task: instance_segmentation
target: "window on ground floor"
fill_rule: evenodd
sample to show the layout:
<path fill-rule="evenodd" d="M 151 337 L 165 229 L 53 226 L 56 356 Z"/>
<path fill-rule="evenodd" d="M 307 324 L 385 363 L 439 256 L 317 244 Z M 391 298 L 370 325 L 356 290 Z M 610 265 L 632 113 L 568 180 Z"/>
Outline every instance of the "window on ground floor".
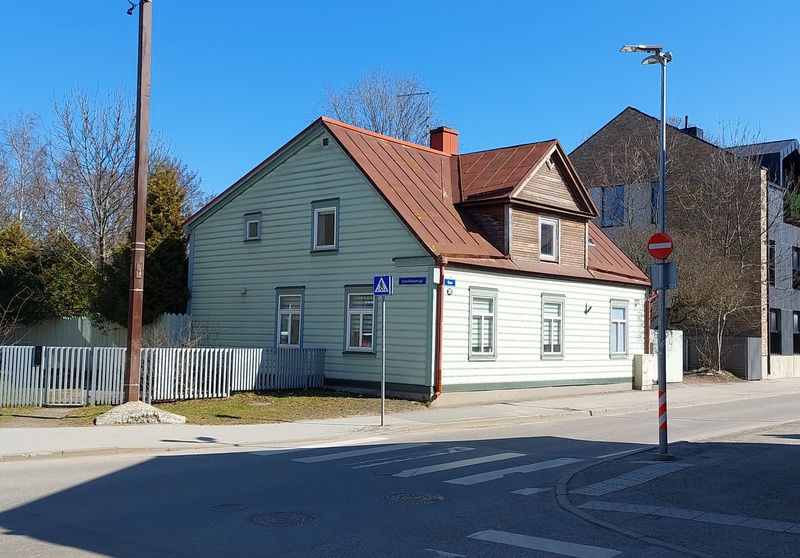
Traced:
<path fill-rule="evenodd" d="M 628 352 L 628 306 L 627 301 L 617 301 L 611 300 L 610 327 L 610 352 L 611 356 L 625 356 Z"/>
<path fill-rule="evenodd" d="M 778 309 L 770 309 L 769 314 L 769 327 L 770 331 L 769 336 L 769 349 L 771 354 L 782 354 L 781 339 L 781 311 Z"/>
<path fill-rule="evenodd" d="M 560 295 L 542 295 L 542 344 L 541 349 L 543 358 L 556 358 L 563 357 L 564 351 L 564 297 Z"/>
<path fill-rule="evenodd" d="M 346 298 L 346 306 L 347 312 L 346 321 L 347 325 L 345 346 L 347 351 L 364 352 L 374 352 L 374 297 L 371 286 L 347 291 Z"/>
<path fill-rule="evenodd" d="M 795 311 L 793 314 L 793 354 L 800 354 L 800 312 Z"/>
<path fill-rule="evenodd" d="M 302 319 L 303 293 L 302 289 L 277 289 L 277 347 L 282 348 L 299 348 L 301 345 L 302 333 Z"/>
<path fill-rule="evenodd" d="M 497 356 L 496 345 L 497 290 L 470 288 L 470 309 L 469 336 L 470 344 L 469 353 L 470 359 L 477 358 L 492 358 Z"/>

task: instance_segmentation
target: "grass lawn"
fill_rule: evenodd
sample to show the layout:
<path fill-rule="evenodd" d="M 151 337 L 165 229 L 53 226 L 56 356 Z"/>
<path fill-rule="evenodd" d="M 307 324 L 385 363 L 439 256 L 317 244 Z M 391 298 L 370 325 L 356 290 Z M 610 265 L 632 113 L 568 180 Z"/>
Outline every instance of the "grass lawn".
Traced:
<path fill-rule="evenodd" d="M 247 392 L 235 394 L 226 399 L 204 399 L 166 403 L 159 403 L 154 406 L 160 409 L 185 416 L 188 424 L 250 424 L 288 422 L 315 419 L 324 419 L 360 415 L 378 416 L 380 412 L 380 397 L 362 396 L 322 389 L 310 389 L 259 394 Z M 103 406 L 72 408 L 0 407 L 0 426 L 91 426 L 95 417 L 109 410 L 111 406 Z M 396 399 L 386 399 L 386 413 L 394 413 L 425 408 L 425 403 Z"/>

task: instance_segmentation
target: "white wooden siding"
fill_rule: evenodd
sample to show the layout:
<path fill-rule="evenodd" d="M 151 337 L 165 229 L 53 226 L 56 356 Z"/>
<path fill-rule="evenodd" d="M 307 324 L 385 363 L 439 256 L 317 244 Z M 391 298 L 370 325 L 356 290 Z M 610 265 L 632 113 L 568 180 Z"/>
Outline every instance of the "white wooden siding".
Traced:
<path fill-rule="evenodd" d="M 343 354 L 345 319 L 345 286 L 364 285 L 371 294 L 373 276 L 384 274 L 399 276 L 392 258 L 427 256 L 426 252 L 332 138 L 327 148 L 321 145 L 322 130 L 289 158 L 196 224 L 193 232 L 192 307 L 193 320 L 208 333 L 208 345 L 224 347 L 274 347 L 276 287 L 305 287 L 303 310 L 303 346 L 326 348 L 326 377 L 353 380 L 380 381 L 381 368 L 380 351 L 373 355 Z M 432 325 L 430 317 L 433 257 L 429 265 L 413 270 L 403 268 L 402 275 L 427 276 L 427 285 L 397 287 L 387 302 L 387 382 L 430 386 Z M 312 201 L 339 199 L 339 251 L 311 253 Z M 261 241 L 242 242 L 242 214 L 254 211 L 262 211 Z M 375 320 L 375 329 L 378 352 L 380 320 Z"/>
<path fill-rule="evenodd" d="M 542 385 L 546 383 L 576 383 L 598 381 L 621 381 L 632 377 L 632 356 L 644 352 L 644 308 L 645 290 L 638 288 L 572 281 L 504 275 L 499 273 L 483 273 L 462 268 L 451 267 L 445 269 L 445 277 L 457 280 L 453 293 L 445 298 L 443 357 L 443 387 L 460 386 Z M 468 357 L 468 308 L 470 287 L 489 287 L 498 289 L 497 318 L 497 358 L 493 361 L 471 361 Z M 541 358 L 541 309 L 542 293 L 563 295 L 565 299 L 564 310 L 564 358 L 556 360 Z M 612 299 L 629 301 L 628 352 L 627 357 L 610 356 L 610 305 Z"/>

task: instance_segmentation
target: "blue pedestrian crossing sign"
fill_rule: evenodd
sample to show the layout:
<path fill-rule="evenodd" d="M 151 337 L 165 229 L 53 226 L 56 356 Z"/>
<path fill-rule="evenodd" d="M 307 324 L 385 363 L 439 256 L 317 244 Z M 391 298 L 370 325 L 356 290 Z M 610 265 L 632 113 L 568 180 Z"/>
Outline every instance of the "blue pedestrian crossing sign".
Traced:
<path fill-rule="evenodd" d="M 373 294 L 376 296 L 384 296 L 392 294 L 392 279 L 390 275 L 382 275 L 380 276 L 374 276 L 373 281 Z"/>

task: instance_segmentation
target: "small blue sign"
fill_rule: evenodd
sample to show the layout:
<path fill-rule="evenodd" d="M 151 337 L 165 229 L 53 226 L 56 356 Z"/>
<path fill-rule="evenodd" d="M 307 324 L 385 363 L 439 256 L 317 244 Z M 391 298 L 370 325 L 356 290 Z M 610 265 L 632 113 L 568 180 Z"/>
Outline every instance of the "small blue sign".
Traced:
<path fill-rule="evenodd" d="M 400 277 L 398 281 L 398 285 L 424 285 L 428 282 L 426 277 Z"/>
<path fill-rule="evenodd" d="M 382 275 L 380 276 L 374 276 L 373 281 L 373 294 L 376 296 L 384 296 L 392 294 L 392 281 L 390 275 Z"/>
<path fill-rule="evenodd" d="M 444 283 L 445 287 L 446 286 L 454 287 L 456 284 L 456 280 L 454 279 L 449 279 L 445 278 Z"/>

